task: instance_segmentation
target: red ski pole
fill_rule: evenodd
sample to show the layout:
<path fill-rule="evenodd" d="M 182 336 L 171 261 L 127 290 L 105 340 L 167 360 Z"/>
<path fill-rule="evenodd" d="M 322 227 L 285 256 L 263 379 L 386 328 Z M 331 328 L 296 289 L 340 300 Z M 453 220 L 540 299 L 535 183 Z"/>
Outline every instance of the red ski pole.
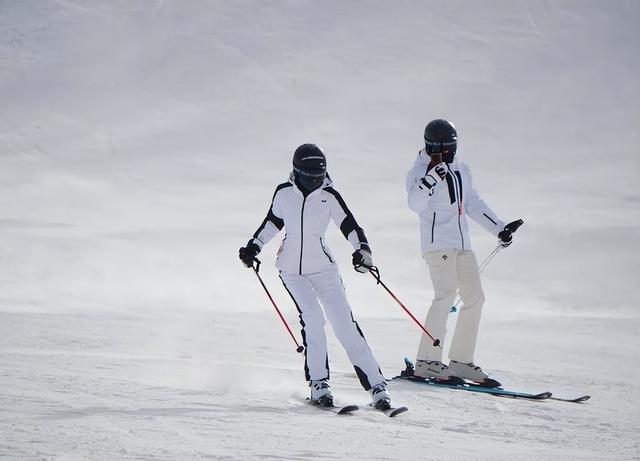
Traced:
<path fill-rule="evenodd" d="M 381 280 L 379 271 L 376 266 L 362 266 L 367 268 L 371 274 L 376 280 L 391 296 L 400 306 L 422 330 L 425 334 L 433 340 L 433 347 L 442 347 L 440 344 L 440 340 L 433 337 L 427 329 L 416 318 L 411 312 L 394 294 Z"/>
<path fill-rule="evenodd" d="M 264 289 L 268 297 L 280 318 L 297 347 L 296 351 L 301 354 L 304 350 L 304 347 L 299 344 L 288 324 L 286 320 L 278 307 L 272 297 L 264 282 L 259 274 L 259 270 L 261 262 L 256 258 L 255 259 L 256 265 L 252 267 L 260 283 Z"/>

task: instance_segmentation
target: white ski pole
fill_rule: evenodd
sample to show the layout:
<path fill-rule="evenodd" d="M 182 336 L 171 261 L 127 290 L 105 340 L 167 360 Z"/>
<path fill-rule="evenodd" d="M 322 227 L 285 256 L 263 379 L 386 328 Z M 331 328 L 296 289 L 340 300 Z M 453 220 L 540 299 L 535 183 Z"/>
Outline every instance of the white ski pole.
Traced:
<path fill-rule="evenodd" d="M 507 247 L 501 243 L 488 255 L 478 267 L 479 273 L 482 274 L 482 273 L 493 259 L 498 253 L 498 252 L 503 249 Z M 521 219 L 509 223 L 505 226 L 505 230 L 509 230 L 511 233 L 515 233 L 515 231 L 525 222 Z M 458 293 L 457 300 L 451 308 L 450 312 L 453 313 L 457 312 L 459 303 L 461 302 L 461 297 Z"/>

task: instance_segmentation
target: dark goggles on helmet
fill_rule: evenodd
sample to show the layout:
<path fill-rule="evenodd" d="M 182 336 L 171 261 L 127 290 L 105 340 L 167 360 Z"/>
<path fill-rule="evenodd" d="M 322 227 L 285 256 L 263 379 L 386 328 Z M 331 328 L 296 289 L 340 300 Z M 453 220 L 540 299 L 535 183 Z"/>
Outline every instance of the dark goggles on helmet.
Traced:
<path fill-rule="evenodd" d="M 326 175 L 326 169 L 322 168 L 306 169 L 301 169 L 294 166 L 294 172 L 310 180 L 317 180 L 324 179 Z"/>
<path fill-rule="evenodd" d="M 427 153 L 431 154 L 432 153 L 440 153 L 451 152 L 451 151 L 455 152 L 457 144 L 457 140 L 449 141 L 445 142 L 437 141 L 432 141 L 425 139 L 425 145 Z"/>
<path fill-rule="evenodd" d="M 309 168 L 301 169 L 294 166 L 294 174 L 300 186 L 304 189 L 308 191 L 312 191 L 318 189 L 323 185 L 326 175 L 326 169 L 322 168 Z"/>

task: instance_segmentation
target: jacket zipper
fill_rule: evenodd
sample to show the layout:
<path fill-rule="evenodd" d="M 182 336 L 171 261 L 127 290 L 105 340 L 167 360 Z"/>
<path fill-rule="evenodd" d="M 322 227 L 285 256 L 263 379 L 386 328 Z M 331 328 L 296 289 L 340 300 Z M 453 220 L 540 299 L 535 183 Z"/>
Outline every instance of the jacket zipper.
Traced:
<path fill-rule="evenodd" d="M 303 223 L 304 213 L 304 208 L 307 196 L 303 197 L 303 201 L 301 211 L 301 241 L 299 267 L 299 275 L 302 275 L 302 264 L 303 255 L 304 233 L 304 227 Z"/>
<path fill-rule="evenodd" d="M 320 239 L 320 243 L 322 250 L 332 264 L 334 262 L 326 250 L 323 244 L 322 239 L 321 237 Z"/>
<path fill-rule="evenodd" d="M 433 214 L 433 218 L 431 232 L 431 243 L 435 242 L 434 241 L 434 230 L 436 217 L 436 213 L 434 210 Z"/>
<path fill-rule="evenodd" d="M 457 211 L 458 225 L 461 238 L 462 246 L 462 250 L 466 249 L 465 248 L 464 237 L 461 228 L 461 218 L 460 220 L 461 212 L 461 199 L 459 190 L 460 190 L 459 178 L 454 175 L 449 166 L 450 175 L 454 178 L 456 198 L 457 207 Z"/>
<path fill-rule="evenodd" d="M 277 253 L 277 258 L 279 258 L 282 251 L 284 247 L 286 239 L 287 239 L 287 235 L 285 232 L 285 235 L 281 243 Z"/>

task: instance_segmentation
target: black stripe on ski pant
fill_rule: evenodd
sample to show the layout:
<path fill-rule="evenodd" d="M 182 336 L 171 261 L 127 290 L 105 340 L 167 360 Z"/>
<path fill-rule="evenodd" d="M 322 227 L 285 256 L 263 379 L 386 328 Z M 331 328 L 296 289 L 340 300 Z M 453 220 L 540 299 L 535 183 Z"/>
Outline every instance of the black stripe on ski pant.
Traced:
<path fill-rule="evenodd" d="M 363 388 L 368 392 L 372 387 L 368 378 L 365 372 L 357 366 L 353 364 L 354 369 Z M 366 343 L 366 339 L 364 335 L 357 322 L 354 318 L 352 312 L 350 312 L 352 321 L 355 325 L 356 329 Z M 382 375 L 380 368 L 378 368 L 379 373 Z"/>
<path fill-rule="evenodd" d="M 305 323 L 302 316 L 302 311 L 299 306 L 298 303 L 281 276 L 279 276 L 280 280 L 282 281 L 283 285 L 293 301 L 299 314 L 299 320 L 302 327 L 301 334 L 303 343 L 304 351 L 305 362 L 304 367 L 305 377 L 306 381 L 311 381 L 309 370 L 307 363 L 307 347 L 305 327 Z M 326 359 L 326 365 L 327 375 L 326 379 L 329 379 L 330 375 L 329 365 L 328 358 L 328 353 Z"/>

